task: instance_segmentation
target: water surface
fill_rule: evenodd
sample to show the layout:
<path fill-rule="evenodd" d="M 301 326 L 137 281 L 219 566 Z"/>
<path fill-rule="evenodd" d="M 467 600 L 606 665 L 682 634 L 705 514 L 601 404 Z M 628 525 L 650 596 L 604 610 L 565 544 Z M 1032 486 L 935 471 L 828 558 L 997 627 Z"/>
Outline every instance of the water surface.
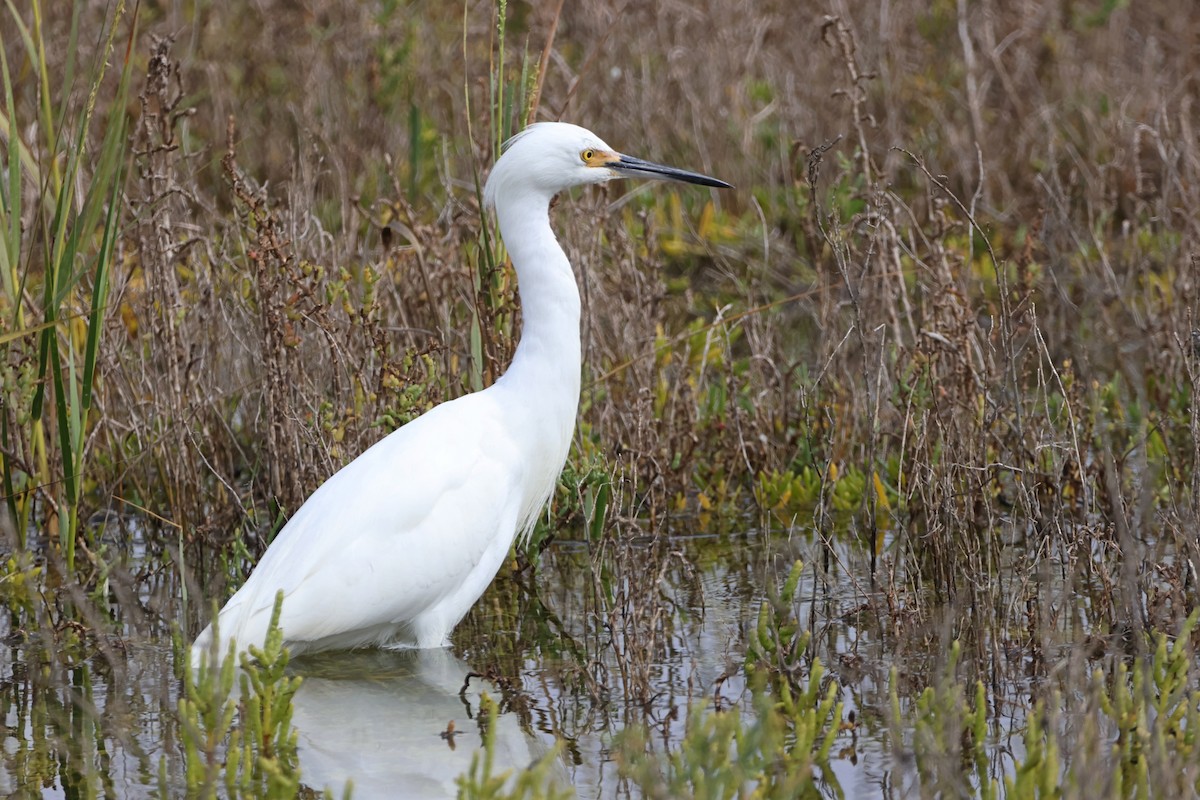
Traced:
<path fill-rule="evenodd" d="M 870 560 L 855 546 L 832 546 L 812 536 L 745 533 L 721 536 L 633 536 L 596 545 L 560 540 L 544 553 L 536 570 L 505 571 L 455 632 L 453 648 L 433 651 L 368 651 L 320 654 L 297 660 L 291 668 L 305 680 L 294 701 L 303 782 L 312 789 L 340 791 L 351 780 L 355 797 L 450 797 L 480 744 L 479 695 L 486 690 L 501 703 L 496 730 L 497 768 L 525 767 L 561 743 L 553 773 L 585 799 L 637 796 L 618 773 L 612 750 L 621 729 L 646 725 L 657 747 L 677 746 L 691 717 L 748 702 L 742 667 L 747 633 L 772 587 L 779 587 L 796 557 L 807 563 L 794 612 L 814 636 L 802 667 L 818 656 L 841 686 L 845 718 L 853 711 L 859 726 L 840 735 L 829 769 L 819 776 L 828 796 L 883 796 L 894 790 L 894 768 L 885 746 L 888 669 L 903 666 L 902 678 L 920 685 L 939 669 L 944 643 L 931 628 L 924 643 L 894 637 L 880 611 L 889 601 L 871 588 Z M 167 569 L 156 584 L 134 559 L 114 573 L 99 629 L 117 632 L 76 643 L 78 632 L 35 601 L 8 619 L 2 631 L 7 644 L 0 672 L 0 700 L 6 727 L 0 776 L 0 793 L 24 797 L 154 797 L 161 773 L 170 791 L 181 791 L 183 780 L 175 710 L 179 687 L 173 673 L 168 623 L 179 610 Z M 13 625 L 19 619 L 41 620 L 37 628 Z"/>

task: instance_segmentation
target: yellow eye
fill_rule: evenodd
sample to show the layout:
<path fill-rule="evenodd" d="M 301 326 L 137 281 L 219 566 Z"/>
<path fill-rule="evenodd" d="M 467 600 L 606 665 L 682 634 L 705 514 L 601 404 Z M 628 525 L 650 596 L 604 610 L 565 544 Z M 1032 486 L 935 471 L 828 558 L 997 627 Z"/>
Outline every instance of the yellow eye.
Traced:
<path fill-rule="evenodd" d="M 595 156 L 595 151 L 591 149 L 586 149 L 581 152 L 581 157 L 584 162 L 587 163 L 591 162 Z"/>

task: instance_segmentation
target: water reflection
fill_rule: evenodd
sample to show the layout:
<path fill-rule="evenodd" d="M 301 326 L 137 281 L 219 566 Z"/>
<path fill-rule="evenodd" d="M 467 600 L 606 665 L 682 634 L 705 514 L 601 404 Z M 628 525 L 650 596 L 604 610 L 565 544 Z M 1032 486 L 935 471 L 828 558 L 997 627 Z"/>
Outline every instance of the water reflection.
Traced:
<path fill-rule="evenodd" d="M 460 660 L 449 650 L 316 654 L 292 663 L 305 681 L 294 699 L 303 783 L 338 796 L 352 779 L 355 797 L 456 797 L 455 779 L 467 770 L 480 744 L 479 693 L 502 694 L 477 678 L 460 697 L 465 676 L 473 668 L 504 680 L 504 707 L 496 721 L 496 771 L 527 766 L 560 740 L 565 744 L 556 771 L 582 800 L 639 796 L 618 774 L 612 749 L 618 732 L 630 726 L 648 726 L 656 748 L 677 749 L 690 718 L 746 702 L 748 692 L 740 665 L 767 587 L 778 586 L 798 556 L 809 565 L 800 581 L 798 621 L 814 635 L 811 650 L 800 657 L 805 670 L 819 656 L 841 687 L 846 712 L 857 712 L 858 732 L 841 734 L 819 779 L 824 796 L 889 796 L 899 775 L 912 775 L 904 754 L 885 751 L 889 669 L 898 665 L 903 708 L 939 671 L 953 630 L 934 621 L 910 623 L 873 588 L 867 558 L 856 548 L 803 537 L 747 534 L 717 537 L 633 537 L 595 544 L 558 542 L 541 555 L 536 572 L 503 573 L 453 634 Z M 124 635 L 85 639 L 61 653 L 53 623 L 59 617 L 33 594 L 26 616 L 0 615 L 0 640 L 12 643 L 0 656 L 0 706 L 8 731 L 0 757 L 0 795 L 132 797 L 170 796 L 186 787 L 177 729 L 178 682 L 173 673 L 167 622 L 178 617 L 178 588 L 165 579 L 153 597 L 137 595 L 146 579 L 113 575 L 115 601 L 106 610 L 123 625 Z M 1028 686 L 1000 686 L 996 699 L 1028 697 Z M 22 630 L 40 630 L 43 635 L 27 638 Z M 452 721 L 457 735 L 443 738 Z"/>
<path fill-rule="evenodd" d="M 473 667 L 518 679 L 506 689 L 511 711 L 498 717 L 496 770 L 528 765 L 561 739 L 565 744 L 558 775 L 583 800 L 639 796 L 619 777 L 612 750 L 615 735 L 628 725 L 648 726 L 658 747 L 678 747 L 689 719 L 718 707 L 744 706 L 749 693 L 740 667 L 748 628 L 772 583 L 778 584 L 807 544 L 738 537 L 692 537 L 627 543 L 605 554 L 561 542 L 544 555 L 537 576 L 501 577 L 454 635 Z M 296 671 L 306 679 L 295 699 L 302 774 L 307 785 L 339 793 L 348 778 L 354 781 L 354 797 L 455 797 L 455 778 L 467 770 L 481 740 L 476 718 L 480 690 L 498 691 L 474 679 L 464 699 L 458 695 L 470 666 L 446 650 L 320 654 L 296 661 Z M 820 780 L 828 796 L 877 794 L 883 754 L 870 734 L 852 749 L 847 735 Z M 825 604 L 819 615 L 826 619 L 861 603 L 861 595 L 849 586 L 820 582 L 814 570 L 804 573 L 801 594 Z M 831 650 L 845 652 L 852 625 L 826 630 Z M 440 736 L 452 719 L 460 732 L 453 751 Z M 843 691 L 847 710 L 861 707 L 856 692 Z M 796 610 L 807 627 L 812 605 Z"/>
<path fill-rule="evenodd" d="M 329 787 L 339 797 L 347 780 L 353 780 L 353 797 L 363 800 L 375 798 L 444 798 L 456 796 L 456 778 L 467 771 L 482 742 L 478 719 L 480 691 L 487 691 L 495 698 L 498 691 L 476 677 L 460 696 L 469 667 L 446 650 L 408 650 L 323 654 L 296 661 L 295 669 L 305 680 L 294 698 L 294 723 L 298 732 L 301 769 L 304 783 L 318 791 Z M 525 767 L 547 752 L 549 743 L 523 730 L 516 715 L 501 713 L 495 722 L 495 770 Z"/>

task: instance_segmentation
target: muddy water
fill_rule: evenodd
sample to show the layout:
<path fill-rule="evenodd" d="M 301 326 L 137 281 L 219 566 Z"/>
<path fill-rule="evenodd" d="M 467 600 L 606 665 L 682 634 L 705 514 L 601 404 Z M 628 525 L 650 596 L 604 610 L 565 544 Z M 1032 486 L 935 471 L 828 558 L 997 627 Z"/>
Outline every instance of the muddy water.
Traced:
<path fill-rule="evenodd" d="M 497 730 L 497 766 L 525 766 L 562 741 L 555 774 L 584 798 L 633 796 L 618 774 L 612 754 L 614 736 L 628 725 L 648 725 L 658 746 L 670 747 L 680 740 L 689 716 L 741 703 L 749 698 L 740 667 L 747 633 L 770 586 L 778 586 L 797 556 L 807 561 L 796 613 L 814 633 L 813 649 L 843 686 L 843 700 L 864 724 L 840 737 L 824 780 L 830 795 L 867 796 L 887 793 L 893 779 L 883 744 L 887 666 L 879 622 L 863 612 L 870 587 L 867 560 L 849 548 L 826 549 L 804 538 L 745 534 L 719 537 L 636 537 L 598 547 L 561 541 L 543 554 L 538 570 L 503 574 L 459 628 L 451 651 L 326 654 L 299 660 L 292 666 L 306 679 L 294 702 L 303 781 L 316 790 L 354 784 L 354 797 L 451 797 L 479 744 L 479 692 L 485 690 L 502 701 Z M 110 620 L 95 619 L 96 628 L 119 632 L 71 644 L 78 632 L 35 594 L 25 607 L 4 616 L 0 696 L 5 725 L 0 767 L 0 793 L 26 797 L 153 797 L 161 780 L 172 795 L 183 785 L 175 715 L 177 696 L 167 622 L 174 617 L 169 580 L 151 590 L 142 564 L 136 591 L 110 590 Z"/>

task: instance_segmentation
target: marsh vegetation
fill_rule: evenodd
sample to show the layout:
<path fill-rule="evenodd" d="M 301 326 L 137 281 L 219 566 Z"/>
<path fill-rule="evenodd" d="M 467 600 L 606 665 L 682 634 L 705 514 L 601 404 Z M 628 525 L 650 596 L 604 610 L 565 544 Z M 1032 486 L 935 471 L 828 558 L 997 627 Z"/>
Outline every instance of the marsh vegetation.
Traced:
<path fill-rule="evenodd" d="M 1200 19 L 1185 1 L 899 0 L 891 3 L 704 0 L 689 4 L 428 2 L 26 3 L 0 8 L 0 525 L 2 791 L 18 796 L 341 796 L 346 778 L 370 797 L 370 751 L 387 752 L 407 719 L 429 722 L 398 746 L 454 766 L 463 796 L 794 797 L 798 796 L 1175 797 L 1200 793 L 1200 677 L 1194 653 L 1200 549 Z M 521 326 L 515 279 L 479 210 L 479 186 L 503 139 L 532 118 L 575 120 L 621 149 L 714 174 L 740 187 L 733 194 L 613 185 L 561 199 L 552 213 L 583 293 L 584 388 L 574 446 L 547 515 L 457 631 L 448 661 L 377 652 L 288 663 L 270 644 L 250 671 L 185 675 L 182 648 L 240 583 L 285 519 L 322 480 L 382 436 L 435 404 L 490 384 L 506 367 Z"/>

